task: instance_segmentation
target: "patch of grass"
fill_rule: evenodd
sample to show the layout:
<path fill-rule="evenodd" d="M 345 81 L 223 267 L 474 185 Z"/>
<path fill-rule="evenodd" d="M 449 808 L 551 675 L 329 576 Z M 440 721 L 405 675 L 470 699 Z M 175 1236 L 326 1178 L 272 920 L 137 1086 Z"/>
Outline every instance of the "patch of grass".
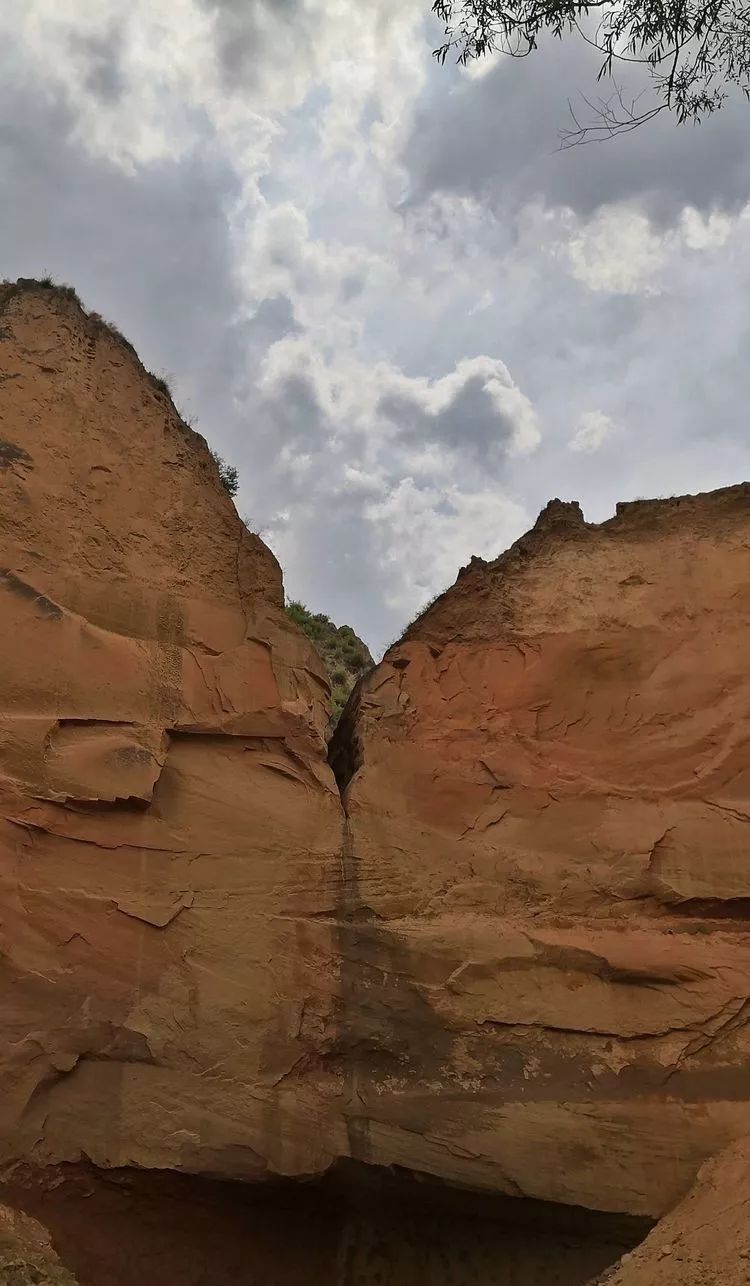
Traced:
<path fill-rule="evenodd" d="M 81 300 L 75 288 L 68 284 L 62 284 L 58 283 L 53 287 L 56 291 L 69 301 L 78 304 L 79 307 L 83 307 Z"/>
<path fill-rule="evenodd" d="M 94 325 L 96 329 L 107 333 L 126 346 L 129 350 L 134 351 L 133 347 L 117 326 L 95 311 L 91 311 L 87 315 L 89 322 Z"/>
<path fill-rule="evenodd" d="M 40 280 L 29 279 L 28 282 L 23 279 L 21 284 L 31 289 L 35 286 L 40 286 L 46 289 L 52 289 L 59 295 L 83 308 L 81 300 L 77 292 L 74 287 L 67 283 L 56 282 L 52 276 L 46 271 Z"/>
<path fill-rule="evenodd" d="M 148 372 L 153 385 L 158 392 L 170 400 L 172 400 L 172 395 L 170 387 L 166 379 L 162 376 L 158 376 L 152 372 Z"/>
<path fill-rule="evenodd" d="M 427 612 L 437 601 L 445 591 L 439 591 L 430 598 L 418 611 L 405 626 L 403 633 L 406 634 Z"/>
<path fill-rule="evenodd" d="M 23 293 L 37 291 L 41 289 L 49 289 L 59 296 L 73 302 L 85 312 L 80 298 L 75 288 L 66 283 L 57 283 L 49 274 L 45 274 L 41 279 L 31 278 L 20 278 L 16 281 L 3 280 L 0 288 L 3 304 L 7 303 L 10 299 Z"/>

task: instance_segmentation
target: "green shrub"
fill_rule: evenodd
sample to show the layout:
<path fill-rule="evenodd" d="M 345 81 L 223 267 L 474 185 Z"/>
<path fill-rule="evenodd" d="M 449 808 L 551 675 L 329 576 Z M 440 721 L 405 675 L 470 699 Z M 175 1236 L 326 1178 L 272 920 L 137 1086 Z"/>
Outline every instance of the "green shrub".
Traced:
<path fill-rule="evenodd" d="M 349 626 L 336 626 L 325 613 L 311 613 L 301 601 L 291 600 L 286 605 L 287 616 L 310 638 L 319 654 L 327 672 L 331 688 L 331 729 L 335 726 L 347 702 L 352 689 L 359 676 L 373 665 L 373 659 L 367 647 Z"/>
<path fill-rule="evenodd" d="M 239 475 L 236 467 L 228 463 L 212 449 L 210 453 L 216 465 L 218 470 L 220 480 L 225 490 L 231 498 L 235 497 L 239 488 Z"/>
<path fill-rule="evenodd" d="M 161 394 L 170 399 L 171 399 L 171 391 L 168 382 L 164 377 L 158 376 L 151 372 L 150 375 L 154 386 Z"/>

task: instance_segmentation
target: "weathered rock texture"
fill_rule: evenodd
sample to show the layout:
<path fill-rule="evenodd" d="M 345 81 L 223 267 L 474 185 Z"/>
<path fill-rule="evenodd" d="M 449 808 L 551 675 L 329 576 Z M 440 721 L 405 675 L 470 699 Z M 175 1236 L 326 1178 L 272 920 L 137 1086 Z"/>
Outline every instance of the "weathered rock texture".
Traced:
<path fill-rule="evenodd" d="M 750 1143 L 745 1139 L 734 1144 L 723 1153 L 704 1164 L 690 1193 L 655 1229 L 637 1249 L 624 1255 L 618 1266 L 596 1279 L 594 1286 L 659 1286 L 746 1286 L 750 1279 Z"/>
<path fill-rule="evenodd" d="M 0 1283 L 4 1286 L 76 1286 L 75 1279 L 60 1262 L 52 1247 L 48 1231 L 34 1220 L 8 1207 L 0 1206 Z"/>
<path fill-rule="evenodd" d="M 317 655 L 285 615 L 280 570 L 266 547 L 243 526 L 222 487 L 204 441 L 183 424 L 160 384 L 145 373 L 131 348 L 66 293 L 23 283 L 0 290 L 0 1160 L 42 1164 L 88 1157 L 101 1167 L 129 1164 L 261 1177 L 266 1171 L 312 1173 L 329 1165 L 336 1142 L 318 1127 L 316 1059 L 328 1042 L 337 985 L 330 926 L 318 917 L 334 905 L 341 831 L 341 805 L 326 759 L 327 686 Z M 289 1093 L 283 1082 L 295 1067 L 310 1066 Z"/>
<path fill-rule="evenodd" d="M 624 505 L 602 526 L 586 525 L 577 505 L 551 502 L 532 532 L 493 564 L 474 561 L 363 683 L 343 719 L 333 753 L 349 813 L 348 897 L 352 923 L 342 926 L 343 985 L 350 1042 L 351 1148 L 372 1163 L 404 1165 L 465 1184 L 593 1208 L 659 1215 L 686 1191 L 700 1162 L 750 1125 L 750 939 L 746 928 L 750 903 L 750 487 L 745 485 L 704 496 Z"/>

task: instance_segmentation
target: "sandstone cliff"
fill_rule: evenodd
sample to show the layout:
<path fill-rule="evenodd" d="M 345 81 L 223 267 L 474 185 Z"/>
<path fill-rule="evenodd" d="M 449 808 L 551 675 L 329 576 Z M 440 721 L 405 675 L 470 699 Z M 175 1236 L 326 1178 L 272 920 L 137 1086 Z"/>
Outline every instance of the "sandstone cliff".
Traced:
<path fill-rule="evenodd" d="M 349 817 L 348 899 L 353 922 L 342 930 L 343 979 L 349 1028 L 352 1150 L 373 1163 L 405 1165 L 465 1184 L 595 1208 L 659 1215 L 686 1191 L 700 1161 L 750 1126 L 750 943 L 748 939 L 750 798 L 748 641 L 750 637 L 750 487 L 743 485 L 705 496 L 620 506 L 616 517 L 600 526 L 586 525 L 577 505 L 551 502 L 530 534 L 494 563 L 473 562 L 364 681 L 344 716 L 332 750 Z"/>
<path fill-rule="evenodd" d="M 316 1070 L 288 1097 L 281 1082 L 294 1066 L 314 1060 L 326 1037 L 337 987 L 329 927 L 315 918 L 331 908 L 341 830 L 339 798 L 324 756 L 329 690 L 316 653 L 285 615 L 280 569 L 268 549 L 239 521 L 204 442 L 181 421 L 161 383 L 148 376 L 122 337 L 83 312 L 72 293 L 21 283 L 0 290 L 0 687 L 0 965 L 3 1001 L 0 1052 L 0 1155 L 45 1164 L 88 1156 L 99 1166 L 134 1165 L 259 1177 L 267 1171 L 315 1172 L 331 1162 L 331 1143 L 316 1127 Z"/>

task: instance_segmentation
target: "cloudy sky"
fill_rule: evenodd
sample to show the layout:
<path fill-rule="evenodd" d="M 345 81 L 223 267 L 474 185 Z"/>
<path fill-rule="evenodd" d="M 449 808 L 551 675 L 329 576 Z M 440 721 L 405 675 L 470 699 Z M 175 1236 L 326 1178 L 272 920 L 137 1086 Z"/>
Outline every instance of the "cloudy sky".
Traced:
<path fill-rule="evenodd" d="M 146 366 L 168 376 L 179 408 L 241 474 L 238 510 L 281 558 L 289 594 L 354 626 L 377 652 L 473 553 L 492 558 L 527 528 L 550 496 L 580 500 L 590 521 L 608 517 L 618 499 L 698 491 L 749 477 L 748 392 L 750 309 L 750 108 L 740 101 L 697 129 L 662 119 L 618 141 L 560 152 L 557 131 L 568 122 L 567 101 L 595 91 L 596 65 L 583 45 L 546 45 L 530 60 L 439 69 L 430 57 L 439 36 L 426 0 L 128 0 L 26 0 L 0 6 L 0 276 L 51 275 L 76 286 L 86 305 L 114 321 L 133 340 Z"/>

